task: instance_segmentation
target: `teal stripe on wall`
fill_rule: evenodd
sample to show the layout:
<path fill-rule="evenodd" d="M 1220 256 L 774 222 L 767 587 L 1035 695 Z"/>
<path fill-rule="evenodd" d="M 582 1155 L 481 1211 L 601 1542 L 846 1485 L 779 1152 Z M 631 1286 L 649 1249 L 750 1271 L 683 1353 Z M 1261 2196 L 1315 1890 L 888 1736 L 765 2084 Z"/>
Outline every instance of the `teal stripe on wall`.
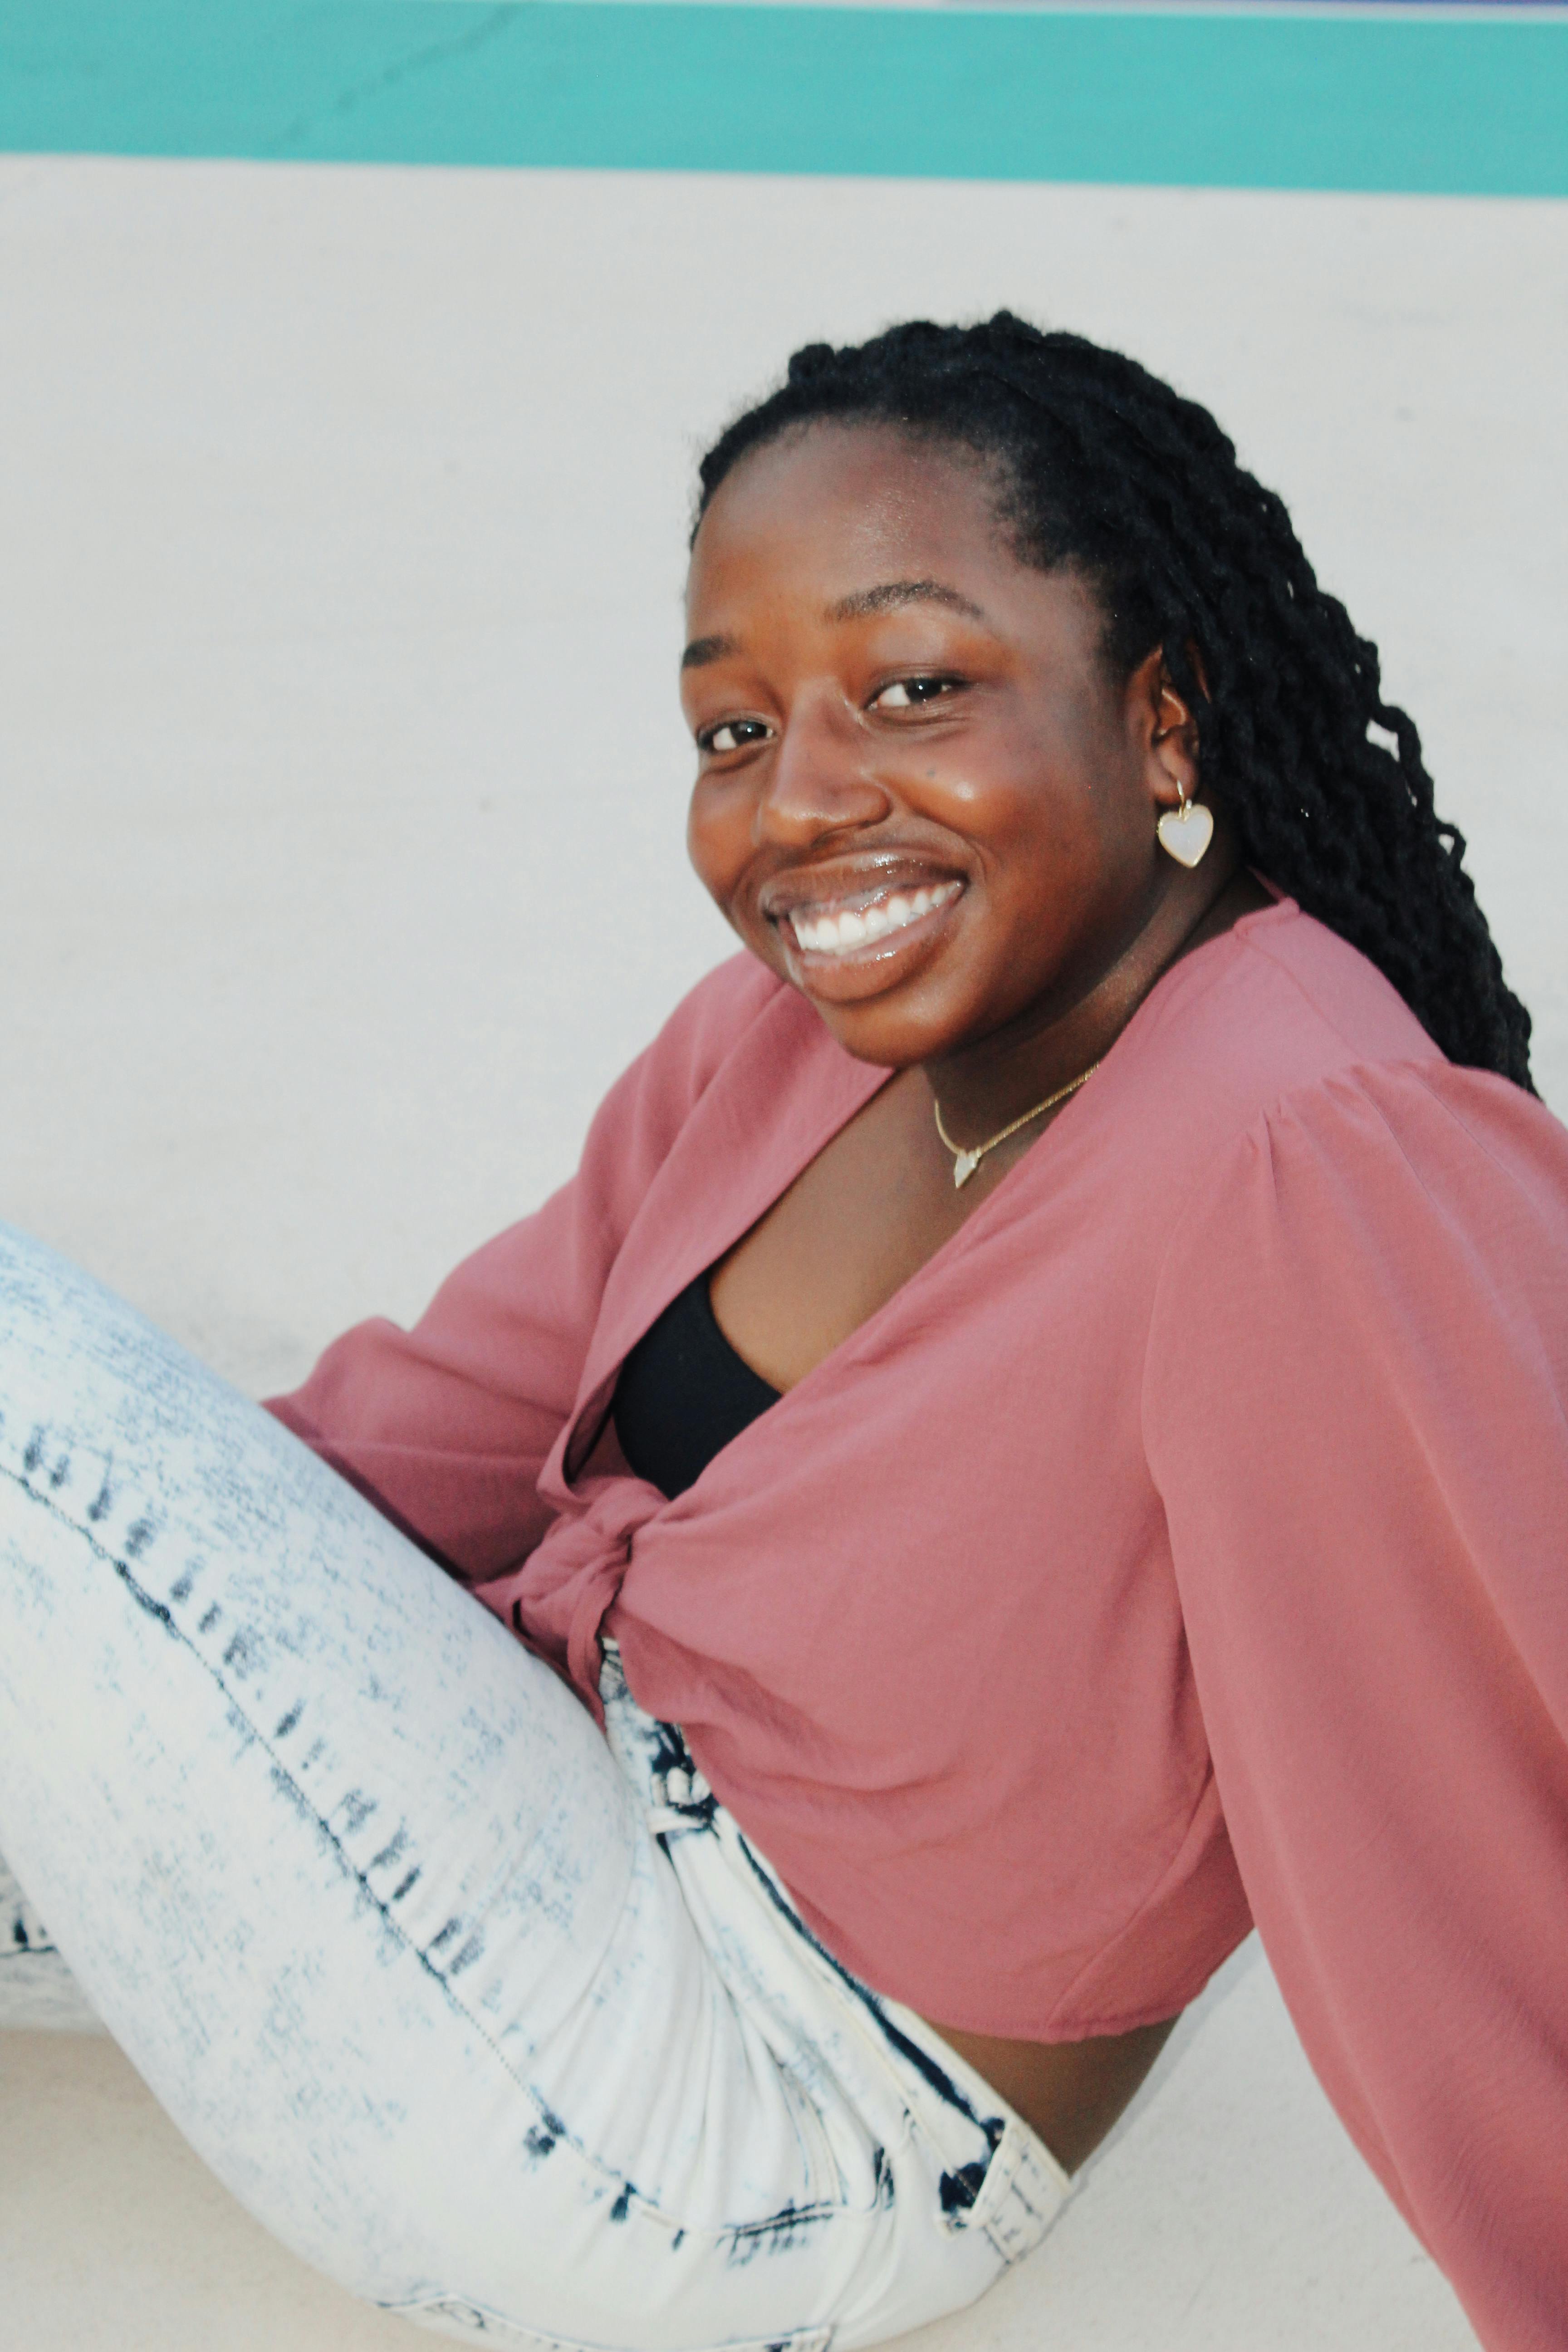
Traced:
<path fill-rule="evenodd" d="M 1568 194 L 1568 23 L 1466 20 L 606 5 L 582 0 L 0 0 L 0 146 L 14 151 L 477 165 L 679 169 L 1560 196 Z"/>

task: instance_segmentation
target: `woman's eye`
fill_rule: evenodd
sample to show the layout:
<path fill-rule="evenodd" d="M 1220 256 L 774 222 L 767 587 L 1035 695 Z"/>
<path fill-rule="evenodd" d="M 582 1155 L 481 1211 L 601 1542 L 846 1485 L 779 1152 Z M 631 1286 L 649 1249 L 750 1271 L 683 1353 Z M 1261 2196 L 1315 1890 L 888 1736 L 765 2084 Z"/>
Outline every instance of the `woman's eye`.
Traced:
<path fill-rule="evenodd" d="M 699 749 L 710 752 L 727 753 L 751 745 L 766 738 L 770 730 L 764 722 L 752 719 L 737 719 L 721 723 L 698 734 Z"/>
<path fill-rule="evenodd" d="M 871 698 L 869 708 L 882 710 L 915 707 L 952 694 L 956 689 L 957 680 L 941 677 L 913 677 L 892 681 Z"/>

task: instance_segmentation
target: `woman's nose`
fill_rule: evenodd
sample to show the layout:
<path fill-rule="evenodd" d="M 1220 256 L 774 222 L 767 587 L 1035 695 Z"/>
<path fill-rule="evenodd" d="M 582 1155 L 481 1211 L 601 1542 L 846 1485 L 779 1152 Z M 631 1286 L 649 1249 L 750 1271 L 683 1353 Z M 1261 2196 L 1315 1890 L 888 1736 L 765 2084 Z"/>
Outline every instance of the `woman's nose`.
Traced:
<path fill-rule="evenodd" d="M 876 774 L 873 750 L 853 708 L 836 688 L 798 696 L 784 725 L 766 787 L 758 804 L 755 820 L 758 841 L 802 842 L 833 830 L 875 823 L 889 813 L 892 798 Z"/>

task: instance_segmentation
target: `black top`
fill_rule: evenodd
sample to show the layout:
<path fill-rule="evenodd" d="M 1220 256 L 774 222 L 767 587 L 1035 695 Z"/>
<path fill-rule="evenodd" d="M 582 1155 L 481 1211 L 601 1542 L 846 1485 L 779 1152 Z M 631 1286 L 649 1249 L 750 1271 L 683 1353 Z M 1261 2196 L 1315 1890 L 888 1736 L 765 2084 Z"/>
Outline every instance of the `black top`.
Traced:
<path fill-rule="evenodd" d="M 673 1300 L 624 1360 L 611 1409 L 622 1453 L 634 1473 L 671 1498 L 693 1485 L 718 1453 L 777 1400 L 780 1393 L 743 1361 L 722 1333 L 714 1316 L 706 1271 Z"/>

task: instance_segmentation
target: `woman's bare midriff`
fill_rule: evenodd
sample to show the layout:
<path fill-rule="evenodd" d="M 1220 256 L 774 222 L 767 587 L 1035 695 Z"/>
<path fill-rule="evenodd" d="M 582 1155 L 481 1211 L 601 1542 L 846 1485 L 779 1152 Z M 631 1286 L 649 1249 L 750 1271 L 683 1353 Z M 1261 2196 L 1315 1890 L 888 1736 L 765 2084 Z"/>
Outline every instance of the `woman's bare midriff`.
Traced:
<path fill-rule="evenodd" d="M 935 2032 L 1029 2124 L 1066 2171 L 1074 2172 L 1098 2147 L 1132 2100 L 1178 2020 L 1173 2018 L 1115 2035 L 1048 2044 L 966 2033 L 929 2020 Z"/>

